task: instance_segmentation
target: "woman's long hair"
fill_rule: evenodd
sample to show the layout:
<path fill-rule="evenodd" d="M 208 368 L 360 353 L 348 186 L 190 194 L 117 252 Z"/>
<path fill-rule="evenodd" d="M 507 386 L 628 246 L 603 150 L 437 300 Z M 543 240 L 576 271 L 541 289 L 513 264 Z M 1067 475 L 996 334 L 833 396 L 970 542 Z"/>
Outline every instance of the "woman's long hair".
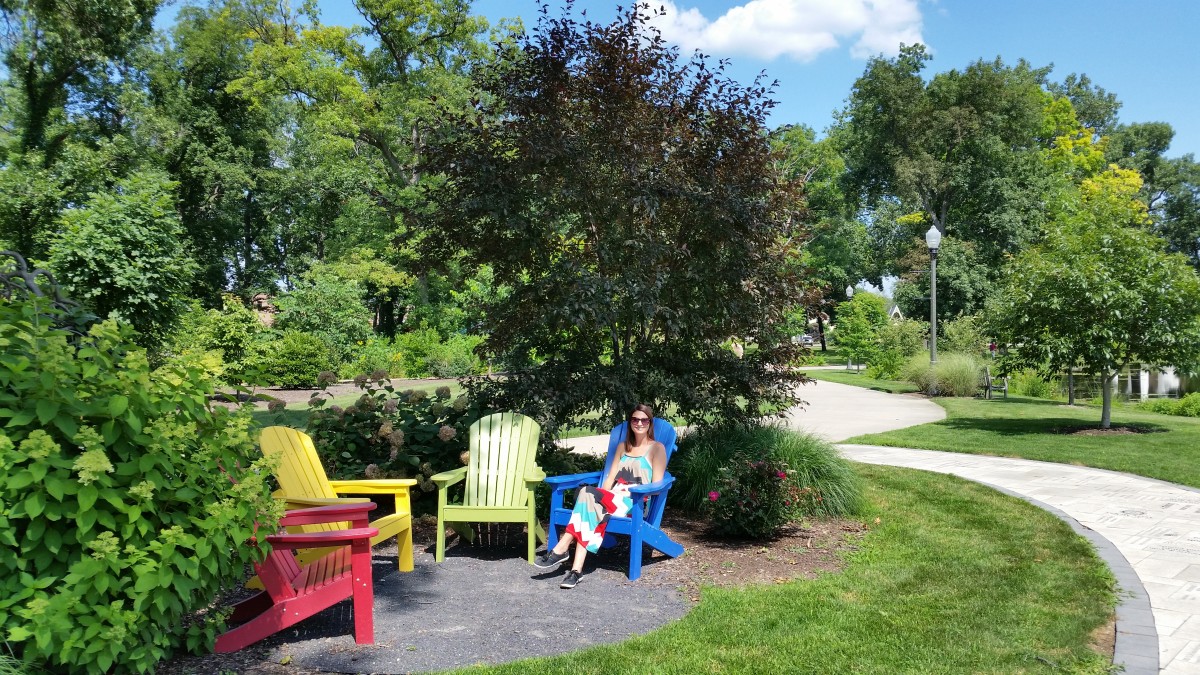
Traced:
<path fill-rule="evenodd" d="M 627 416 L 626 423 L 627 427 L 626 442 L 629 447 L 632 447 L 632 441 L 635 437 L 631 419 L 634 412 L 643 412 L 651 419 L 647 427 L 647 438 L 652 441 L 655 440 L 654 433 L 654 416 L 653 407 L 647 404 L 639 403 L 634 406 Z"/>

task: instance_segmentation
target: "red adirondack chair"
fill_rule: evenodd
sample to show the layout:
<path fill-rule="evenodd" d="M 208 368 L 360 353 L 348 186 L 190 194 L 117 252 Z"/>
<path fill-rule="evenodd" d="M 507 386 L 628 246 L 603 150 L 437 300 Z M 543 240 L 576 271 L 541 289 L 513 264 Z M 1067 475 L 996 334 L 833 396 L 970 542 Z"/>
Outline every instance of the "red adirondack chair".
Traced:
<path fill-rule="evenodd" d="M 280 526 L 306 525 L 315 523 L 350 522 L 351 529 L 344 530 L 295 534 L 282 533 L 266 537 L 272 549 L 264 561 L 254 565 L 265 589 L 234 606 L 231 623 L 244 622 L 217 638 L 215 651 L 221 654 L 236 651 L 297 623 L 347 598 L 352 596 L 356 644 L 373 644 L 373 594 L 370 541 L 379 531 L 369 525 L 368 513 L 376 504 L 366 502 L 317 507 L 287 511 L 280 521 Z M 332 552 L 308 564 L 300 565 L 295 558 L 295 549 L 337 546 Z"/>

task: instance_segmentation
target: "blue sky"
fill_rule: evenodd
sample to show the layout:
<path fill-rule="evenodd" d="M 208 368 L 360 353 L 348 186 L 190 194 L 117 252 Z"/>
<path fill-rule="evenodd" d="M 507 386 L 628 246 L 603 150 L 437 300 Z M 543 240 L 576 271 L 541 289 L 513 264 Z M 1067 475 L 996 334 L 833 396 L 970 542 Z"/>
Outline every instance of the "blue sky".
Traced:
<path fill-rule="evenodd" d="M 1053 64 L 1052 79 L 1060 80 L 1070 73 L 1086 73 L 1096 84 L 1117 95 L 1122 102 L 1120 122 L 1168 121 L 1177 133 L 1167 155 L 1200 154 L 1200 48 L 1200 3 L 1193 0 L 1147 0 L 1139 4 L 1113 0 L 933 0 L 654 0 L 651 7 L 665 6 L 677 19 L 664 25 L 664 35 L 689 51 L 696 46 L 714 58 L 730 58 L 734 78 L 748 83 L 761 70 L 779 82 L 771 125 L 802 122 L 822 132 L 831 122 L 834 110 L 842 107 L 855 79 L 862 74 L 869 54 L 894 54 L 900 42 L 921 41 L 931 49 L 934 59 L 926 66 L 929 74 L 963 67 L 976 60 L 1000 57 L 1008 64 L 1023 58 L 1036 67 Z M 520 16 L 528 29 L 536 24 L 537 4 L 532 0 L 478 0 L 475 10 L 493 20 L 506 16 Z M 596 21 L 611 18 L 615 2 L 577 1 Z"/>

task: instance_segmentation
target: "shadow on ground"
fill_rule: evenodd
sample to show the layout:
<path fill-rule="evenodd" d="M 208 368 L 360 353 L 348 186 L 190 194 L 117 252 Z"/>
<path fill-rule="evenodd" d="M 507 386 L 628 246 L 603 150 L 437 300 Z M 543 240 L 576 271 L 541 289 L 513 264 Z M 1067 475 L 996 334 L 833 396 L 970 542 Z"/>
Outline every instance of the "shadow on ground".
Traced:
<path fill-rule="evenodd" d="M 290 659 L 290 664 L 303 669 L 340 672 L 402 673 L 431 671 L 480 664 L 496 664 L 533 656 L 553 655 L 644 634 L 686 614 L 692 605 L 673 586 L 626 580 L 622 551 L 606 551 L 589 559 L 582 582 L 573 590 L 561 590 L 558 583 L 566 570 L 540 570 L 524 560 L 525 538 L 483 534 L 478 545 L 458 544 L 449 546 L 444 563 L 434 564 L 432 546 L 417 552 L 414 572 L 399 574 L 394 548 L 376 548 L 373 564 L 375 589 L 375 646 L 357 646 L 352 638 L 352 606 L 348 600 L 270 639 L 271 661 Z M 651 568 L 661 555 L 647 561 Z"/>

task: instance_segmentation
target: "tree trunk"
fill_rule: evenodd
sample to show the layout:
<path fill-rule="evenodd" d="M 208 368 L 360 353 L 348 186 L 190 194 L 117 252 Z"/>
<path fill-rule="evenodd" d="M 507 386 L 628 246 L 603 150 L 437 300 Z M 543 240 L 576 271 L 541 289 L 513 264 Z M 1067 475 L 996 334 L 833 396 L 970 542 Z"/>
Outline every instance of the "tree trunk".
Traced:
<path fill-rule="evenodd" d="M 1111 381 L 1115 374 L 1110 377 L 1106 373 L 1101 377 L 1102 387 L 1102 414 L 1100 428 L 1105 429 L 1110 428 L 1111 422 L 1112 383 Z"/>
<path fill-rule="evenodd" d="M 825 334 L 823 320 L 820 312 L 818 311 L 817 315 L 818 323 L 818 333 L 822 352 L 827 352 L 827 347 Z"/>

